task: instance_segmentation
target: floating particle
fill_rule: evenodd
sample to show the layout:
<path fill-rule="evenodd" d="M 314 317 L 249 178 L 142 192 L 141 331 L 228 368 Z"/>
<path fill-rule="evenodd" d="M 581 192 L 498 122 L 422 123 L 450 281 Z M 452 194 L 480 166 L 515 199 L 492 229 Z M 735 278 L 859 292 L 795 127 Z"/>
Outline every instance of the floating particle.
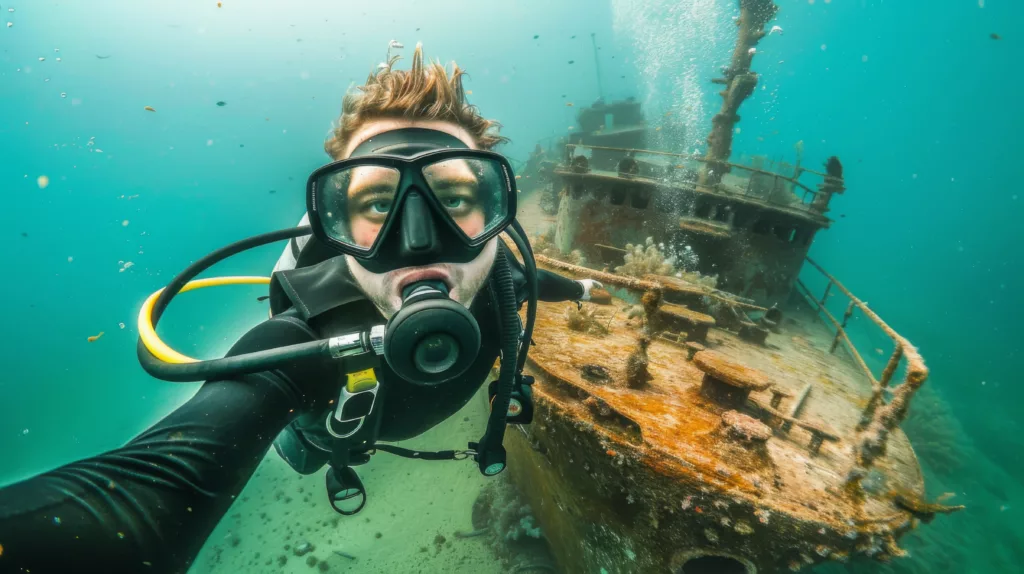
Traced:
<path fill-rule="evenodd" d="M 390 48 L 399 49 L 403 49 L 404 45 L 396 40 L 392 40 L 388 43 Z"/>
<path fill-rule="evenodd" d="M 69 263 L 73 262 L 73 256 L 69 256 L 67 259 L 67 260 Z"/>
<path fill-rule="evenodd" d="M 59 57 L 57 57 L 56 60 L 56 62 L 60 62 L 63 60 Z"/>
<path fill-rule="evenodd" d="M 42 62 L 45 61 L 46 58 L 44 57 L 40 57 L 39 56 L 38 61 Z"/>
<path fill-rule="evenodd" d="M 271 194 L 275 194 L 276 192 L 276 190 L 274 189 L 270 189 L 268 193 Z"/>
<path fill-rule="evenodd" d="M 533 37 L 534 40 L 539 39 L 539 34 L 535 34 Z"/>
<path fill-rule="evenodd" d="M 994 40 L 1001 40 L 1001 36 L 998 34 L 993 32 L 993 33 L 990 34 L 990 38 Z"/>
<path fill-rule="evenodd" d="M 568 130 L 573 130 L 574 128 L 574 126 L 570 126 L 572 125 L 568 126 Z"/>
<path fill-rule="evenodd" d="M 13 13 L 15 12 L 15 8 L 9 8 L 8 11 L 9 13 Z"/>
<path fill-rule="evenodd" d="M 60 517 L 56 516 L 53 518 L 53 522 L 54 524 L 59 526 L 61 523 L 62 522 Z"/>
<path fill-rule="evenodd" d="M 827 49 L 827 45 L 826 44 L 822 44 L 820 47 L 821 51 L 825 51 Z"/>
<path fill-rule="evenodd" d="M 869 59 L 868 55 L 862 55 L 861 61 L 866 63 Z"/>
<path fill-rule="evenodd" d="M 22 434 L 25 435 L 29 434 L 29 429 L 25 428 L 24 430 L 23 428 Z"/>
<path fill-rule="evenodd" d="M 216 102 L 216 104 L 218 107 L 222 107 L 226 105 L 226 102 L 224 101 L 220 101 Z"/>
<path fill-rule="evenodd" d="M 515 178 L 517 180 L 521 179 L 523 177 L 520 175 L 516 175 Z"/>
<path fill-rule="evenodd" d="M 151 106 L 145 106 L 144 109 L 146 111 L 153 112 L 157 111 Z"/>
<path fill-rule="evenodd" d="M 771 29 L 768 35 L 772 35 L 772 34 L 777 32 L 779 35 L 783 35 L 783 30 L 781 26 L 776 25 L 771 28 Z"/>
<path fill-rule="evenodd" d="M 45 189 L 49 184 L 49 179 L 47 175 L 42 175 L 37 178 L 37 184 L 40 189 Z"/>
<path fill-rule="evenodd" d="M 125 323 L 121 322 L 119 322 L 118 325 L 120 329 L 124 329 L 125 327 Z"/>
<path fill-rule="evenodd" d="M 87 341 L 91 343 L 95 342 L 101 338 L 104 334 L 103 330 L 99 334 L 92 336 L 87 337 Z"/>
<path fill-rule="evenodd" d="M 123 227 L 127 227 L 129 224 L 129 220 L 126 219 L 122 221 L 122 225 Z"/>
<path fill-rule="evenodd" d="M 217 7 L 220 8 L 222 7 L 222 2 L 217 1 L 219 2 L 217 2 Z"/>
<path fill-rule="evenodd" d="M 757 51 L 755 47 L 750 47 L 747 52 L 749 55 L 753 55 L 756 54 Z"/>
<path fill-rule="evenodd" d="M 572 102 L 567 102 L 566 105 L 566 107 L 573 107 L 574 105 L 574 103 Z"/>
<path fill-rule="evenodd" d="M 9 21 L 8 20 L 7 25 L 8 28 L 13 27 L 14 23 Z"/>
<path fill-rule="evenodd" d="M 208 139 L 206 143 L 207 146 L 212 146 L 214 142 L 213 141 L 212 139 Z"/>
<path fill-rule="evenodd" d="M 471 95 L 473 94 L 472 90 L 467 90 L 466 93 L 467 95 Z"/>
<path fill-rule="evenodd" d="M 569 59 L 568 64 L 572 65 L 570 64 L 574 64 L 574 60 L 570 60 Z"/>

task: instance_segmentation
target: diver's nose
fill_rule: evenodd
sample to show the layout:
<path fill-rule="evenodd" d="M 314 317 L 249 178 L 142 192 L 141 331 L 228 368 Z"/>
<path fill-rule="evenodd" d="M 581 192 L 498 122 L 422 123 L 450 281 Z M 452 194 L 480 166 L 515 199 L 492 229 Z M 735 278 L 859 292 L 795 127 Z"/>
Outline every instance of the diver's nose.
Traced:
<path fill-rule="evenodd" d="M 439 255 L 441 251 L 440 240 L 429 205 L 421 193 L 413 190 L 407 198 L 403 209 L 401 225 L 401 239 L 400 254 L 404 257 L 414 258 Z"/>

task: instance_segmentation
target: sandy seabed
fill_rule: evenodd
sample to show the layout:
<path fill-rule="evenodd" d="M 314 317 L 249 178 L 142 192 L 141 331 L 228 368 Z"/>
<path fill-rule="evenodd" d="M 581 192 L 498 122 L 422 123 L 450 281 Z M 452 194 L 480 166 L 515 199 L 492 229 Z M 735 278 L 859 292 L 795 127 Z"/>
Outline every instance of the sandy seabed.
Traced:
<path fill-rule="evenodd" d="M 271 449 L 242 493 L 212 534 L 190 570 L 190 574 L 225 573 L 400 573 L 421 574 L 444 572 L 500 573 L 504 570 L 484 537 L 457 538 L 455 532 L 472 532 L 471 511 L 476 497 L 489 480 L 482 475 L 473 461 L 433 461 L 409 460 L 386 453 L 375 454 L 369 464 L 357 467 L 368 494 L 366 506 L 358 515 L 347 517 L 336 513 L 328 502 L 324 482 L 325 469 L 304 477 L 295 472 Z M 486 423 L 485 401 L 481 394 L 450 419 L 416 439 L 399 443 L 403 447 L 427 450 L 464 449 L 469 441 L 479 440 Z M 316 549 L 299 557 L 294 550 L 303 543 L 310 543 Z M 339 556 L 335 550 L 355 558 Z"/>

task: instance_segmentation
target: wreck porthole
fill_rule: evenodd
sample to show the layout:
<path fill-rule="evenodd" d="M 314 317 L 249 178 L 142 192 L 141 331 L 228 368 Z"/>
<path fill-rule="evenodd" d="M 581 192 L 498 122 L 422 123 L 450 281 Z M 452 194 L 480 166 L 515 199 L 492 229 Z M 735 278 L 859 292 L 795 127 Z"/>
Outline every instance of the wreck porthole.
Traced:
<path fill-rule="evenodd" d="M 682 565 L 676 570 L 674 574 L 757 574 L 757 568 L 747 559 L 720 552 L 697 550 L 688 552 L 684 555 Z"/>

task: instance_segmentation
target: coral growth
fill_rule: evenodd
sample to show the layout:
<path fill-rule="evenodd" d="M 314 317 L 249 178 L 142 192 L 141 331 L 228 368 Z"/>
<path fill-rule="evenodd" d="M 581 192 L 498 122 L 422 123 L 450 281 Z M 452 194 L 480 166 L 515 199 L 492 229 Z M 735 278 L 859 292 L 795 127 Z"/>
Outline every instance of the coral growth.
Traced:
<path fill-rule="evenodd" d="M 647 354 L 647 349 L 650 343 L 650 338 L 645 335 L 637 338 L 637 345 L 634 350 L 628 357 L 626 363 L 626 381 L 628 386 L 633 389 L 644 389 L 652 378 L 649 372 L 649 360 Z"/>
<path fill-rule="evenodd" d="M 567 254 L 563 254 L 554 243 L 555 229 L 551 228 L 546 231 L 534 237 L 531 242 L 534 253 L 569 263 L 573 265 L 583 266 L 587 266 L 587 260 L 582 250 L 576 249 Z"/>
<path fill-rule="evenodd" d="M 579 305 L 581 306 L 572 305 L 566 308 L 565 313 L 568 329 L 585 333 L 592 335 L 601 336 L 608 334 L 610 325 L 612 318 L 605 318 L 598 312 L 598 308 L 593 305 Z"/>
<path fill-rule="evenodd" d="M 675 273 L 675 257 L 667 257 L 662 251 L 664 244 L 656 245 L 652 237 L 648 237 L 644 245 L 626 244 L 627 253 L 624 257 L 624 264 L 615 268 L 616 273 L 637 277 L 651 274 L 668 276 Z"/>

